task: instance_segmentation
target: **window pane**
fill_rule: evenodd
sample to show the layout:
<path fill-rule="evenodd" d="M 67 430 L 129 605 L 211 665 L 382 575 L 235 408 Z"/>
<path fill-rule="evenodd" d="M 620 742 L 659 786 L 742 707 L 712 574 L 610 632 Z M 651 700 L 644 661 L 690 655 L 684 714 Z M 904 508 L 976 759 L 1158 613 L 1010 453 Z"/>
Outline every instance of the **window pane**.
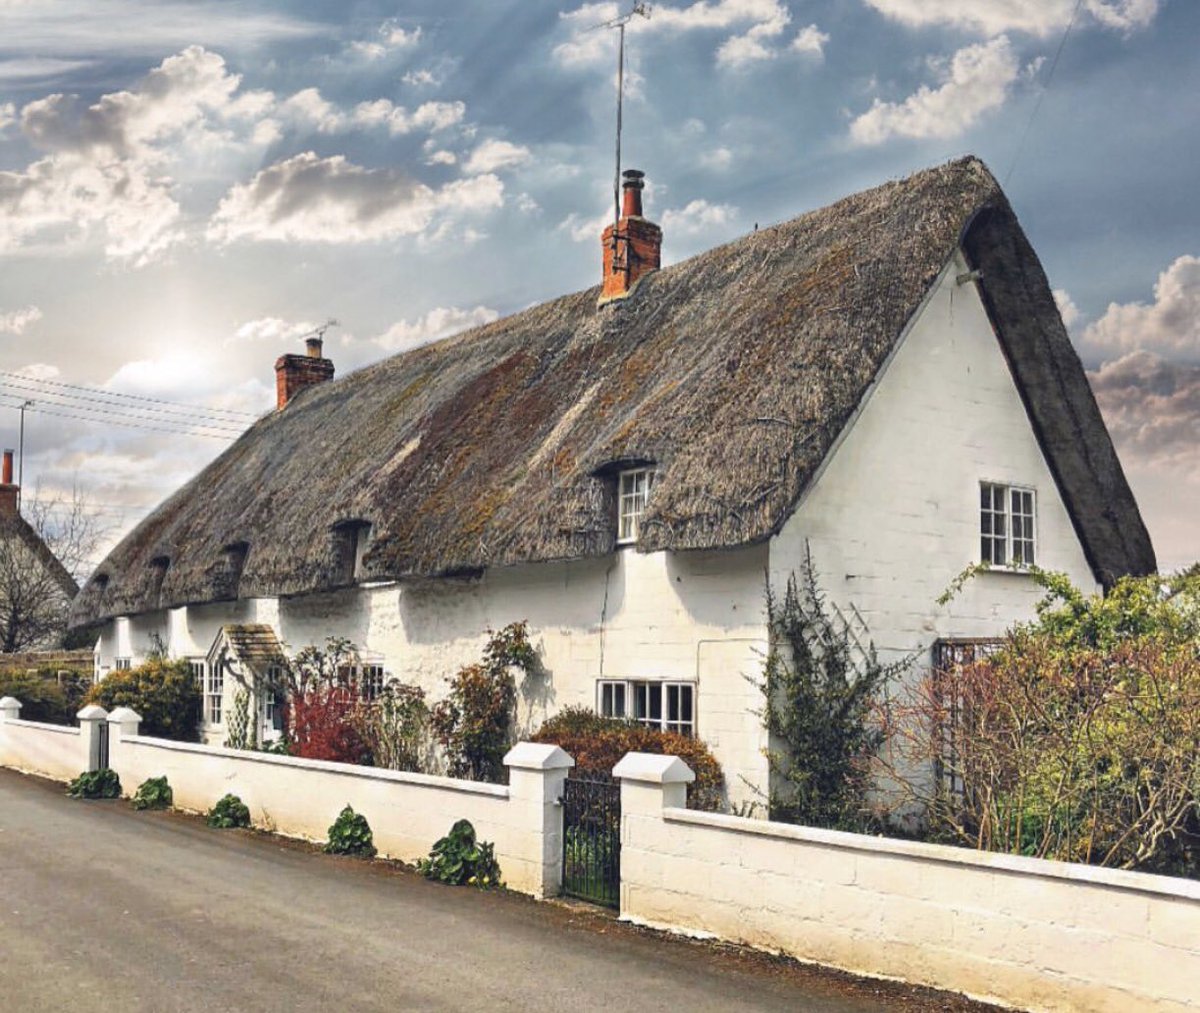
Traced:
<path fill-rule="evenodd" d="M 670 722 L 677 722 L 680 717 L 680 687 L 676 685 L 669 685 L 666 687 L 667 693 L 667 720 Z"/>
<path fill-rule="evenodd" d="M 656 723 L 662 720 L 662 685 L 655 683 L 649 685 L 649 717 Z"/>

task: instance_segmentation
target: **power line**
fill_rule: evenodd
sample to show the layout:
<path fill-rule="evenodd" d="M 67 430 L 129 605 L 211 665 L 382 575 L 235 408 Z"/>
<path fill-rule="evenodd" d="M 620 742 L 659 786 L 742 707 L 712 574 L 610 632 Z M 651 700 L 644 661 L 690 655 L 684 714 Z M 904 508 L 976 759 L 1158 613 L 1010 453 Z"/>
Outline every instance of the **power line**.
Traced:
<path fill-rule="evenodd" d="M 110 417 L 122 419 L 129 425 L 137 425 L 169 432 L 190 432 L 197 429 L 210 430 L 214 434 L 240 435 L 245 430 L 222 423 L 211 422 L 200 419 L 192 421 L 181 418 L 158 418 L 129 413 L 125 411 L 52 400 L 24 400 L 24 395 L 9 393 L 5 389 L 8 385 L 0 381 L 0 396 L 11 398 L 22 398 L 28 411 L 41 411 L 47 414 L 59 414 L 72 413 L 68 417 L 97 421 Z M 173 428 L 162 430 L 163 425 Z M 48 409 L 62 409 L 57 412 Z"/>
<path fill-rule="evenodd" d="M 0 371 L 0 376 L 18 379 L 44 385 L 81 391 L 88 393 L 104 395 L 115 398 L 123 398 L 128 400 L 176 407 L 249 418 L 258 418 L 255 413 L 217 407 L 211 408 L 202 408 L 184 403 L 145 396 L 105 390 L 102 388 L 90 387 L 48 379 L 30 377 L 23 374 Z"/>
<path fill-rule="evenodd" d="M 107 408 L 114 408 L 134 414 L 138 417 L 148 416 L 161 416 L 164 422 L 192 421 L 210 421 L 215 425 L 228 426 L 242 421 L 231 417 L 222 417 L 200 407 L 159 407 L 125 403 L 90 394 L 50 390 L 5 378 L 13 374 L 0 373 L 0 384 L 27 395 L 32 395 L 71 407 L 92 410 L 88 405 L 97 404 Z M 78 405 L 74 402 L 84 402 Z"/>
<path fill-rule="evenodd" d="M 123 416 L 118 412 L 104 412 L 98 409 L 85 409 L 104 416 L 117 416 L 100 418 L 95 415 L 86 415 L 64 411 L 56 411 L 36 404 L 26 409 L 42 414 L 81 421 L 98 422 L 103 424 L 168 434 L 220 439 L 230 441 L 242 434 L 243 430 L 221 429 L 213 425 L 200 423 L 194 426 L 182 428 L 167 428 L 127 420 L 130 416 Z M 20 402 L 23 398 L 0 391 L 0 398 L 14 398 Z M 20 404 L 3 404 L 4 407 L 17 408 Z"/>

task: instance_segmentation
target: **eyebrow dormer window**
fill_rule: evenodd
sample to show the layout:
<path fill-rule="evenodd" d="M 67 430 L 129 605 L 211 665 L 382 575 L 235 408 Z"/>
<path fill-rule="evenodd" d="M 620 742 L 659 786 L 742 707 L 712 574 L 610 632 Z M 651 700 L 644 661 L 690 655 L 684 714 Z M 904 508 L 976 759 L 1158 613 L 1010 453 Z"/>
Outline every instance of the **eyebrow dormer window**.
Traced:
<path fill-rule="evenodd" d="M 654 484 L 655 472 L 651 467 L 620 471 L 618 486 L 618 544 L 627 544 L 635 542 L 638 538 L 641 519 Z"/>

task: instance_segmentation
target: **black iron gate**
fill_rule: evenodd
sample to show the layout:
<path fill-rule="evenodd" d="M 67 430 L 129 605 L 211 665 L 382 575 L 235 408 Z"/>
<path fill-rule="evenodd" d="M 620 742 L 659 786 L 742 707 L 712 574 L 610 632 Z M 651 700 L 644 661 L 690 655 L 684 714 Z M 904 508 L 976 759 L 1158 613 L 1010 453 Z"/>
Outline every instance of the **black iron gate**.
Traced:
<path fill-rule="evenodd" d="M 564 841 L 563 856 L 563 892 L 567 895 L 611 907 L 619 907 L 620 859 L 620 782 L 595 779 L 566 778 L 562 800 Z"/>
<path fill-rule="evenodd" d="M 109 757 L 109 734 L 110 730 L 107 721 L 102 721 L 98 723 L 97 732 L 97 769 L 103 770 L 108 768 L 110 760 Z"/>

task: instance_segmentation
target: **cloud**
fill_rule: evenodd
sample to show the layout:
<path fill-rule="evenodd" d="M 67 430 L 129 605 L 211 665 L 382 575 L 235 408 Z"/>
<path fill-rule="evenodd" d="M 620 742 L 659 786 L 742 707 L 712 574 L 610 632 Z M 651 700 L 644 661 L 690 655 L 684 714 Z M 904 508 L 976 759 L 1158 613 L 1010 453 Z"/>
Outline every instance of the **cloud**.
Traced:
<path fill-rule="evenodd" d="M 712 171 L 722 172 L 727 170 L 731 167 L 733 159 L 733 152 L 727 147 L 722 146 L 699 155 L 698 161 L 701 166 Z"/>
<path fill-rule="evenodd" d="M 267 103 L 264 93 L 251 92 L 235 97 L 241 77 L 228 71 L 223 58 L 196 45 L 163 60 L 132 89 L 107 94 L 87 105 L 77 96 L 57 93 L 26 104 L 20 114 L 21 129 L 29 143 L 45 155 L 22 170 L 0 172 L 0 252 L 42 241 L 72 244 L 85 241 L 95 232 L 103 232 L 107 256 L 142 264 L 182 238 L 175 182 L 166 169 L 200 160 L 186 156 L 234 145 L 233 126 L 258 115 Z"/>
<path fill-rule="evenodd" d="M 1069 330 L 1078 322 L 1081 316 L 1081 312 L 1067 291 L 1062 289 L 1055 289 L 1052 293 L 1065 327 Z"/>
<path fill-rule="evenodd" d="M 578 243 L 589 242 L 599 243 L 603 230 L 613 223 L 613 211 L 608 212 L 592 218 L 586 217 L 575 212 L 570 213 L 557 227 L 560 231 L 566 231 L 573 241 Z"/>
<path fill-rule="evenodd" d="M 14 104 L 10 102 L 8 103 L 0 103 L 0 134 L 16 122 L 16 108 Z"/>
<path fill-rule="evenodd" d="M 824 57 L 824 47 L 830 40 L 830 36 L 826 33 L 821 31 L 816 24 L 811 24 L 800 30 L 794 38 L 790 48 L 794 51 L 819 59 Z"/>
<path fill-rule="evenodd" d="M 31 305 L 24 308 L 0 314 L 0 334 L 8 334 L 21 335 L 29 325 L 36 322 L 42 318 L 43 314 L 39 307 Z"/>
<path fill-rule="evenodd" d="M 487 174 L 450 182 L 437 191 L 395 170 L 363 168 L 340 155 L 323 158 L 307 151 L 263 169 L 247 183 L 234 186 L 221 201 L 206 232 L 211 240 L 226 243 L 238 240 L 348 243 L 385 240 L 425 232 L 438 214 L 458 215 L 491 210 L 503 204 L 503 184 L 495 175 Z"/>
<path fill-rule="evenodd" d="M 267 342 L 274 344 L 283 345 L 303 335 L 312 333 L 318 325 L 309 321 L 288 321 L 278 317 L 264 317 L 245 322 L 237 328 L 231 338 L 226 340 L 226 344 L 246 342 Z"/>
<path fill-rule="evenodd" d="M 530 150 L 525 146 L 498 139 L 487 139 L 477 146 L 464 164 L 464 172 L 473 175 L 498 171 L 503 169 L 512 168 L 528 163 L 532 157 Z"/>
<path fill-rule="evenodd" d="M 338 129 L 344 129 L 348 126 L 369 127 L 385 126 L 392 135 L 407 134 L 417 130 L 438 132 L 456 125 L 464 119 L 466 108 L 462 101 L 432 101 L 424 103 L 411 113 L 405 107 L 395 105 L 389 100 L 383 98 L 359 103 Z"/>
<path fill-rule="evenodd" d="M 1200 478 L 1200 365 L 1171 362 L 1152 352 L 1138 350 L 1105 365 L 1088 375 L 1109 430 L 1123 457 L 1140 465 L 1150 464 L 1163 466 Z"/>
<path fill-rule="evenodd" d="M 437 307 L 413 321 L 403 320 L 394 323 L 386 332 L 375 339 L 375 344 L 390 352 L 396 352 L 417 347 L 473 327 L 492 322 L 500 317 L 495 309 L 481 305 L 468 309 L 453 307 Z"/>
<path fill-rule="evenodd" d="M 667 209 L 662 214 L 662 227 L 666 235 L 693 235 L 715 228 L 721 228 L 731 224 L 737 219 L 738 209 L 730 205 L 722 204 L 713 204 L 703 199 L 695 199 L 680 209 Z"/>
<path fill-rule="evenodd" d="M 1137 302 L 1125 304 L 1110 303 L 1104 315 L 1085 328 L 1081 336 L 1082 345 L 1106 355 L 1142 350 L 1161 353 L 1170 357 L 1200 363 L 1200 257 L 1185 255 L 1176 259 L 1158 278 L 1154 287 L 1154 301 L 1149 304 Z"/>
<path fill-rule="evenodd" d="M 441 79 L 428 69 L 417 69 L 406 72 L 401 79 L 402 83 L 406 84 L 413 87 L 435 87 L 441 84 Z"/>
<path fill-rule="evenodd" d="M 250 10 L 243 4 L 230 5 L 226 0 L 105 0 L 103 4 L 88 0 L 40 0 L 25 2 L 0 2 L 4 24 L 3 45 L 6 52 L 40 57 L 53 52 L 57 57 L 86 55 L 110 59 L 121 55 L 154 56 L 191 43 L 207 46 L 253 47 L 276 41 L 313 37 L 329 31 L 327 25 L 286 14 Z"/>
<path fill-rule="evenodd" d="M 954 137 L 971 127 L 983 114 L 1002 105 L 1019 72 L 1018 62 L 1007 36 L 1001 36 L 988 42 L 969 46 L 957 51 L 942 72 L 943 83 L 937 89 L 923 85 L 900 104 L 876 99 L 871 109 L 854 119 L 850 128 L 850 138 L 859 145 L 878 145 L 895 136 L 918 139 Z"/>
<path fill-rule="evenodd" d="M 774 58 L 779 52 L 777 42 L 792 19 L 787 7 L 781 0 L 698 0 L 685 6 L 654 5 L 649 20 L 634 19 L 629 30 L 640 33 L 666 35 L 697 31 L 727 33 L 716 48 L 715 58 L 718 65 L 727 69 L 743 69 L 755 63 Z M 596 28 L 621 13 L 617 3 L 586 3 L 572 11 L 560 13 L 560 19 L 570 34 L 567 40 L 554 47 L 553 56 L 559 65 L 568 68 L 607 67 L 611 65 L 615 44 L 614 33 Z"/>
<path fill-rule="evenodd" d="M 425 161 L 429 165 L 452 165 L 456 164 L 458 160 L 456 155 L 451 151 L 443 149 L 433 149 L 428 154 Z"/>
<path fill-rule="evenodd" d="M 91 66 L 92 61 L 30 56 L 12 59 L 0 59 L 0 82 L 16 81 L 24 82 L 54 78 Z"/>
<path fill-rule="evenodd" d="M 736 69 L 740 69 L 757 62 L 773 59 L 778 54 L 773 41 L 783 34 L 792 17 L 784 7 L 770 4 L 772 8 L 761 21 L 757 22 L 744 33 L 727 38 L 717 49 L 716 62 L 718 66 Z"/>
<path fill-rule="evenodd" d="M 393 21 L 386 21 L 379 27 L 376 39 L 351 42 L 351 51 L 368 60 L 378 60 L 395 51 L 414 48 L 420 41 L 422 31 L 420 27 L 408 31 Z"/>
<path fill-rule="evenodd" d="M 914 27 L 941 25 L 973 31 L 990 36 L 1009 31 L 1018 31 L 1038 35 L 1045 35 L 1065 29 L 1072 16 L 1077 0 L 864 0 L 872 7 L 889 18 Z M 1095 23 L 1107 28 L 1128 32 L 1149 25 L 1157 14 L 1160 0 L 1084 0 L 1081 11 Z"/>

